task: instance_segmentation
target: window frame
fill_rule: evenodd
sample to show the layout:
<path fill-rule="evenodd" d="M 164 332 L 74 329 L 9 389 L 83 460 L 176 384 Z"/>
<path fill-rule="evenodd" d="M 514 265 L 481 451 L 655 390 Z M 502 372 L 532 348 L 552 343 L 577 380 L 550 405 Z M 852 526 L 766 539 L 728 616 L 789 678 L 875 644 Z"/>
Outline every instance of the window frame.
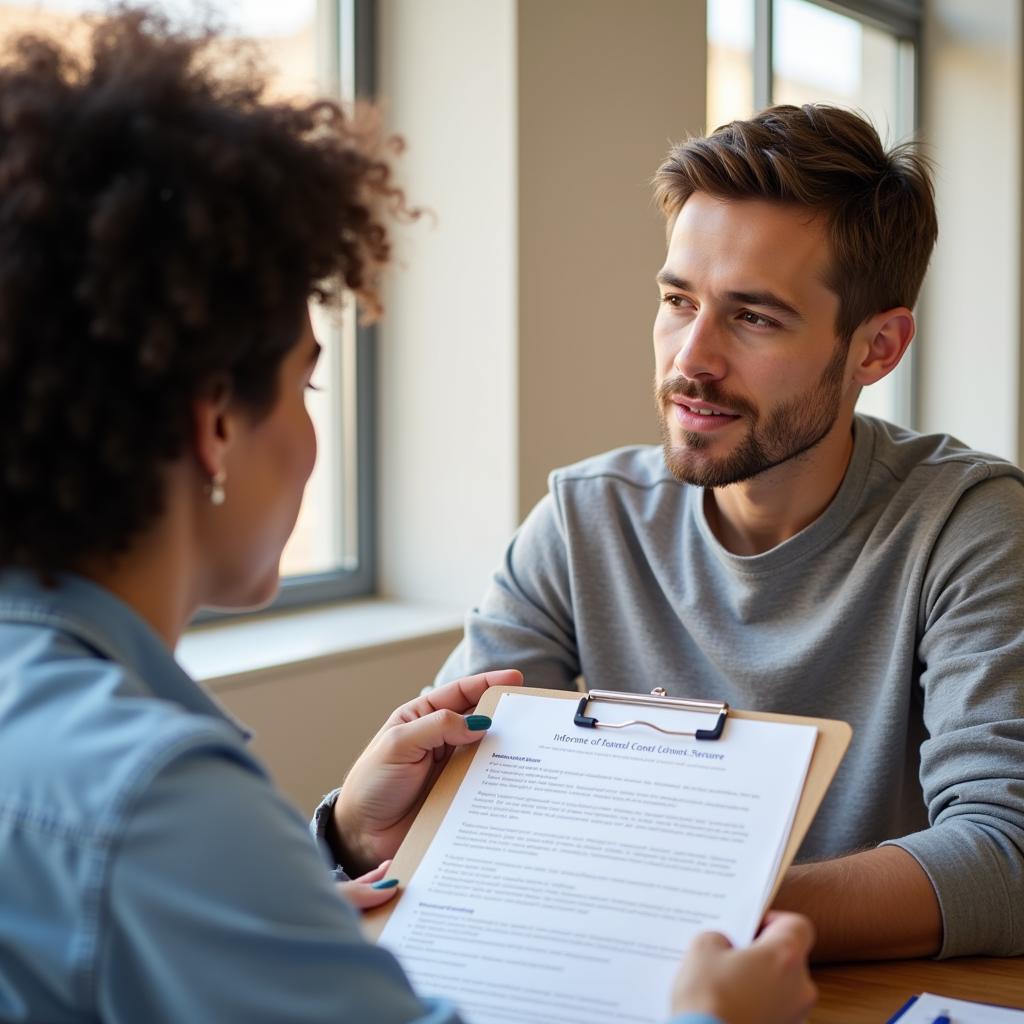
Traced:
<path fill-rule="evenodd" d="M 921 63 L 920 59 L 924 16 L 922 0 L 805 0 L 809 3 L 887 31 L 914 46 L 915 55 L 914 80 L 914 126 L 921 124 Z M 774 16 L 775 0 L 754 0 L 754 52 L 753 56 L 754 108 L 760 110 L 772 104 L 773 90 Z"/>

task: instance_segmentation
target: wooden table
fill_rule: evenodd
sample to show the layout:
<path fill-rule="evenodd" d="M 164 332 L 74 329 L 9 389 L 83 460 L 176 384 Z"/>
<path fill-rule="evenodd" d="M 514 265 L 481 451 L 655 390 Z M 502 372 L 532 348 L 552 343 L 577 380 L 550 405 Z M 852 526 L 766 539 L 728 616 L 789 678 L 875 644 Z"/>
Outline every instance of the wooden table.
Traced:
<path fill-rule="evenodd" d="M 997 1003 L 1024 1009 L 1024 957 L 1006 959 L 966 958 L 942 961 L 916 960 L 832 965 L 817 968 L 812 972 L 819 989 L 819 1002 L 808 1018 L 809 1024 L 884 1024 L 911 996 L 927 991 L 956 998 Z"/>

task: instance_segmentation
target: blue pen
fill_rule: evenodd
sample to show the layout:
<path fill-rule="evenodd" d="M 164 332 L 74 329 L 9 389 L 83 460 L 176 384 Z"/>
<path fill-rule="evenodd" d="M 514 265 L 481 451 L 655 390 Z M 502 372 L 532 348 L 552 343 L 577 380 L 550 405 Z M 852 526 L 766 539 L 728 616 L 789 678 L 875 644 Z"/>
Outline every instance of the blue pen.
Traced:
<path fill-rule="evenodd" d="M 944 1010 L 932 1021 L 932 1024 L 952 1024 L 948 1011 Z"/>

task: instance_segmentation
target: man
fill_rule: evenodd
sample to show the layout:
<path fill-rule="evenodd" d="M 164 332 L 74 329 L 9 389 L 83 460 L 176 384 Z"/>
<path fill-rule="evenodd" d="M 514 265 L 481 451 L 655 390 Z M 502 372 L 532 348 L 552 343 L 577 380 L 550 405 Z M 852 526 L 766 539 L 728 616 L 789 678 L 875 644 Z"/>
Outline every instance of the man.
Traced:
<path fill-rule="evenodd" d="M 440 681 L 507 663 L 522 668 L 531 685 L 570 688 L 581 674 L 590 688 L 649 690 L 658 684 L 678 695 L 728 700 L 733 706 L 844 719 L 854 726 L 854 741 L 800 855 L 784 882 L 775 906 L 807 912 L 818 929 L 818 959 L 1024 953 L 1024 474 L 947 436 L 923 436 L 853 413 L 859 392 L 896 368 L 915 332 L 913 308 L 938 230 L 926 164 L 908 147 L 886 153 L 872 127 L 852 113 L 824 106 L 777 107 L 676 147 L 656 176 L 656 194 L 668 221 L 669 239 L 654 330 L 655 394 L 664 446 L 617 450 L 552 473 L 549 492 L 515 535 L 479 609 L 468 616 L 465 639 L 441 670 Z"/>

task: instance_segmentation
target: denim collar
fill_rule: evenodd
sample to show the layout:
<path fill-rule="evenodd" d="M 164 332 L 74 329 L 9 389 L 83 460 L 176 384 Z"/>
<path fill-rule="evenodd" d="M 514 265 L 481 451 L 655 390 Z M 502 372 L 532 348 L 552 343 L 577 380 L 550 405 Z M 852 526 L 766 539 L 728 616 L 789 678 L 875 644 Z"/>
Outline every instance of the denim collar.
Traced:
<path fill-rule="evenodd" d="M 141 685 L 155 697 L 178 704 L 190 712 L 210 716 L 226 722 L 247 741 L 252 734 L 228 713 L 195 681 L 177 663 L 164 642 L 150 625 L 129 606 L 107 590 L 78 575 L 67 573 L 56 574 L 54 587 L 45 586 L 34 573 L 17 569 L 0 570 L 0 622 L 42 625 L 73 636 L 100 657 L 120 664 L 133 672 Z"/>

